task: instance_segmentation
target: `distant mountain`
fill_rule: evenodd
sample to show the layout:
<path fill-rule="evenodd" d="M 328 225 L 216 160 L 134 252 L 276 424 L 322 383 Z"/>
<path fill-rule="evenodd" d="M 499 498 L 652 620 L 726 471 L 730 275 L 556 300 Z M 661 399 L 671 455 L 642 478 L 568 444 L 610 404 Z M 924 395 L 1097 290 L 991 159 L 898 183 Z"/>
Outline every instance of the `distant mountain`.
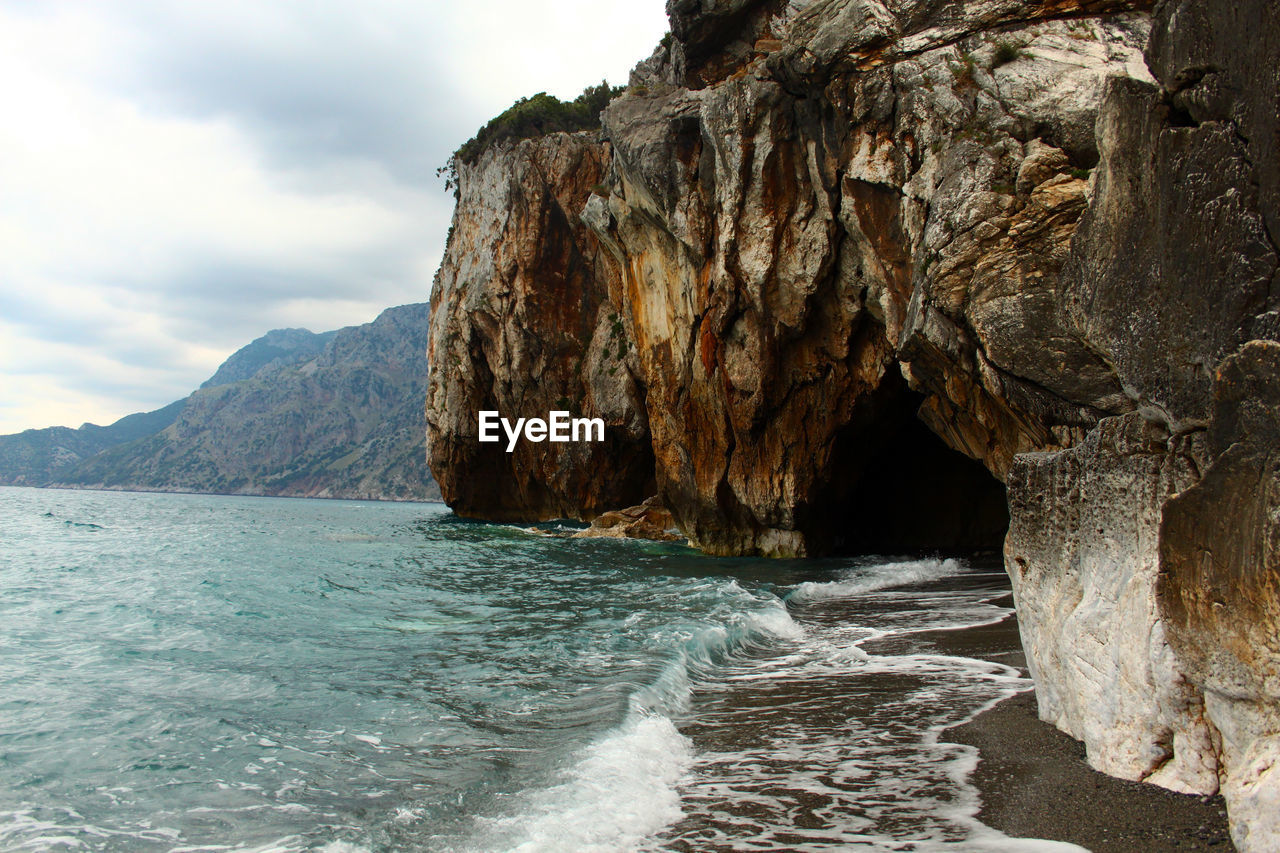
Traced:
<path fill-rule="evenodd" d="M 201 384 L 201 389 L 249 379 L 261 372 L 298 363 L 319 354 L 337 332 L 333 331 L 317 334 L 305 329 L 279 329 L 271 331 L 237 351 L 224 362 L 210 379 Z"/>
<path fill-rule="evenodd" d="M 173 423 L 184 406 L 185 401 L 177 401 L 155 411 L 129 415 L 106 427 L 86 423 L 78 429 L 59 427 L 26 430 L 20 433 L 0 436 L 0 485 L 46 485 L 84 459 L 105 449 L 156 433 Z"/>
<path fill-rule="evenodd" d="M 116 489 L 406 500 L 435 500 L 440 495 L 425 462 L 423 411 L 429 306 L 424 303 L 387 309 L 372 323 L 318 335 L 302 329 L 273 330 L 235 353 L 193 395 L 156 412 L 130 416 L 109 427 L 53 428 L 0 437 L 0 484 Z"/>

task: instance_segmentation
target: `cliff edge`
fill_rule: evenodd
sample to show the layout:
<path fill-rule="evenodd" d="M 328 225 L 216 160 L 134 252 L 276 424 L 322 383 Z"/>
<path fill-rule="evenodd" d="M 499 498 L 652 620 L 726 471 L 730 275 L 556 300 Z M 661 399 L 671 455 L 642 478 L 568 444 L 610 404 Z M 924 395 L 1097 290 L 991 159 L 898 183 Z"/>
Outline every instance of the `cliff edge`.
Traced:
<path fill-rule="evenodd" d="M 1280 848 L 1280 553 L 1276 402 L 1280 387 L 1280 220 L 1280 12 L 1267 0 L 1234 3 L 987 0 L 967 3 L 670 1 L 672 33 L 603 112 L 603 129 L 500 142 L 458 168 L 460 203 L 434 292 L 427 405 L 429 460 L 446 500 L 462 514 L 499 519 L 589 518 L 657 494 L 691 542 L 711 553 L 797 556 L 845 550 L 978 547 L 1003 543 L 1042 717 L 1083 741 L 1095 768 L 1199 794 L 1223 789 L 1241 850 Z M 538 417 L 555 407 L 607 420 L 609 445 L 521 444 L 514 453 L 475 441 L 477 410 Z"/>

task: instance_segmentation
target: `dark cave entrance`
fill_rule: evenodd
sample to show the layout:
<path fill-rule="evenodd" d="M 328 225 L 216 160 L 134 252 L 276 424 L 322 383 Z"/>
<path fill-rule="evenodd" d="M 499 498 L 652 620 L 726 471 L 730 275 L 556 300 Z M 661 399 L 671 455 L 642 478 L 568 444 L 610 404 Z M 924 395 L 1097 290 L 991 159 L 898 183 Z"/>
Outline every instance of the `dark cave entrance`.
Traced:
<path fill-rule="evenodd" d="M 1009 521 L 1005 486 L 980 463 L 947 446 L 916 415 L 925 397 L 909 390 L 896 374 L 879 391 L 880 398 L 865 417 L 857 419 L 838 435 L 829 470 L 830 476 L 807 520 L 811 542 L 827 553 L 847 554 L 860 553 L 974 552 L 1002 548 Z"/>

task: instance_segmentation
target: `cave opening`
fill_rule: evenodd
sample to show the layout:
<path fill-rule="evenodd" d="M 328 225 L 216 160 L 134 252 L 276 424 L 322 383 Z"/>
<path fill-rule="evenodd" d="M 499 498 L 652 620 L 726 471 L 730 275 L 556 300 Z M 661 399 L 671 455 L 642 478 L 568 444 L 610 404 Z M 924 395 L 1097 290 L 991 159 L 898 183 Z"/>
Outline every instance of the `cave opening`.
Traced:
<path fill-rule="evenodd" d="M 1009 521 L 1005 486 L 979 462 L 949 447 L 920 420 L 917 413 L 925 397 L 907 388 L 905 381 L 894 375 L 880 390 L 875 404 L 865 416 L 856 420 L 837 435 L 826 482 L 807 519 L 811 542 L 824 552 L 840 554 L 945 552 L 964 553 L 1001 549 Z"/>

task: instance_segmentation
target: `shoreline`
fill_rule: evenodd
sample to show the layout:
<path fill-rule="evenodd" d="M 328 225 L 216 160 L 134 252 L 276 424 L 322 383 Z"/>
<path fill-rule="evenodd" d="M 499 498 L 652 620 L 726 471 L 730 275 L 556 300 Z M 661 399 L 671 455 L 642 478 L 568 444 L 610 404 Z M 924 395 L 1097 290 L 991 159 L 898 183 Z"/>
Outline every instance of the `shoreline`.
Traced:
<path fill-rule="evenodd" d="M 80 492 L 176 495 L 223 497 L 250 497 L 313 500 L 352 501 L 361 502 L 388 503 L 444 504 L 443 500 L 434 498 L 400 498 L 353 497 L 330 495 L 274 494 L 240 492 L 193 491 L 177 489 L 111 487 L 92 485 L 50 484 L 41 485 L 0 483 L 0 488 L 14 488 Z"/>
<path fill-rule="evenodd" d="M 1034 838 L 1073 843 L 1097 853 L 1229 853 L 1235 849 L 1230 840 L 1226 810 L 1221 796 L 1205 797 L 1173 792 L 1154 785 L 1118 779 L 1095 770 L 1086 763 L 1084 745 L 1038 718 L 1034 690 L 1026 690 L 1000 702 L 968 721 L 940 732 L 939 740 L 974 747 L 978 752 L 977 766 L 967 780 L 977 790 L 981 805 L 976 820 L 1013 838 Z M 938 645 L 947 647 L 948 653 L 976 657 L 1026 669 L 1019 642 L 1017 654 L 996 650 L 1000 633 L 1017 632 L 1016 613 L 1001 622 L 937 636 Z"/>

